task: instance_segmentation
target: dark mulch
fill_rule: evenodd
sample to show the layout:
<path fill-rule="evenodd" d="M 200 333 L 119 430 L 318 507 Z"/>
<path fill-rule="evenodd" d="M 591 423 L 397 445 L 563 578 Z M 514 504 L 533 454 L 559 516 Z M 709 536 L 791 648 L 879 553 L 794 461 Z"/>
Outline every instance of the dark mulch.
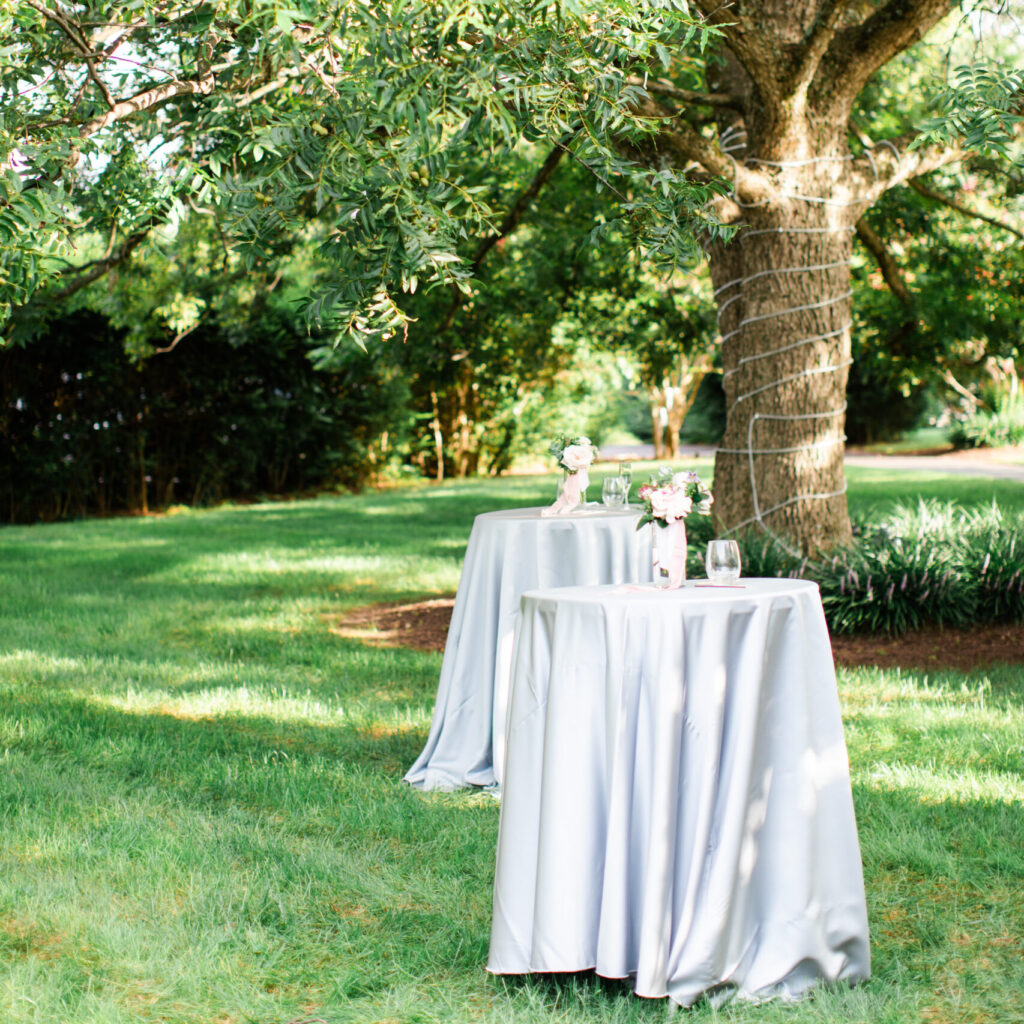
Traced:
<path fill-rule="evenodd" d="M 937 670 L 947 668 L 970 672 L 998 662 L 1024 665 L 1024 624 L 1008 625 L 981 625 L 966 629 L 930 627 L 896 637 L 872 636 L 836 637 L 831 641 L 836 664 L 852 666 L 898 667 Z"/>
<path fill-rule="evenodd" d="M 877 636 L 834 637 L 832 643 L 836 663 L 840 665 L 894 667 L 938 670 L 946 668 L 969 671 L 999 662 L 1024 665 L 1024 624 L 980 626 L 965 630 L 935 627 L 924 629 L 896 638 Z M 370 605 L 350 611 L 331 628 L 340 635 L 380 646 L 398 646 L 427 651 L 443 651 L 455 598 L 440 598 L 412 603 L 394 603 Z"/>

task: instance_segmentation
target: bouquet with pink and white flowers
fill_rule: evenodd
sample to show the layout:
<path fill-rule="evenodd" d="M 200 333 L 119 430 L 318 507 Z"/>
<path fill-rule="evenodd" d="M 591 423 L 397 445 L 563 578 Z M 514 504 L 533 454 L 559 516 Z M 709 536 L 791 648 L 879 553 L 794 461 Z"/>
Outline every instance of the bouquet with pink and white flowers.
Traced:
<path fill-rule="evenodd" d="M 695 471 L 677 472 L 663 467 L 649 482 L 641 487 L 638 492 L 643 508 L 643 513 L 637 525 L 638 530 L 648 523 L 656 523 L 663 528 L 694 513 L 704 515 L 710 514 L 713 497 L 706 485 Z"/>
<path fill-rule="evenodd" d="M 587 436 L 579 436 L 561 436 L 552 441 L 549 447 L 550 454 L 556 458 L 559 467 L 571 474 L 575 474 L 581 469 L 585 470 L 591 465 L 598 451 Z"/>

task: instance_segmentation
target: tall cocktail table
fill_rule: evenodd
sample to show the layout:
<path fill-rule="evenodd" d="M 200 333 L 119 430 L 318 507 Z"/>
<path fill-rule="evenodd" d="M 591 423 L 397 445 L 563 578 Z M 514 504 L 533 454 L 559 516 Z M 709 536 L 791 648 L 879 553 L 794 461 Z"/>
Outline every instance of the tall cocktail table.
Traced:
<path fill-rule="evenodd" d="M 404 779 L 421 790 L 500 785 L 512 645 L 523 591 L 538 587 L 644 581 L 651 579 L 650 531 L 634 529 L 640 514 L 638 509 L 608 510 L 601 506 L 589 506 L 570 515 L 543 517 L 539 507 L 489 512 L 476 517 L 469 540 L 447 640 L 430 732 L 425 747 Z"/>
<path fill-rule="evenodd" d="M 689 584 L 676 592 L 626 586 L 539 590 L 525 594 L 512 679 L 488 969 L 496 973 L 569 972 L 592 969 L 603 976 L 632 979 L 636 993 L 690 1005 L 705 995 L 754 999 L 798 996 L 820 981 L 855 982 L 869 977 L 869 945 L 863 879 L 833 661 L 818 588 L 806 580 L 749 580 L 732 589 Z"/>

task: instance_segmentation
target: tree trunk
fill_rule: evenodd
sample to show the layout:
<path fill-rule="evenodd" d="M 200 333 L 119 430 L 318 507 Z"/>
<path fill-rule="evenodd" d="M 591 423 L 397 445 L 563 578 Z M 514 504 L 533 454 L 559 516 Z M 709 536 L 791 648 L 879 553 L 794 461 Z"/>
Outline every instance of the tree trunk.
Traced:
<path fill-rule="evenodd" d="M 701 383 L 712 367 L 712 355 L 709 350 L 692 355 L 681 354 L 675 367 L 676 377 L 675 381 L 666 376 L 659 385 L 651 385 L 648 389 L 655 453 L 655 458 L 675 458 L 679 452 L 679 435 L 686 416 L 692 407 Z"/>
<path fill-rule="evenodd" d="M 743 226 L 729 244 L 713 246 L 710 257 L 721 331 L 727 426 L 715 463 L 716 516 L 723 531 L 759 529 L 806 553 L 816 553 L 851 539 L 843 466 L 846 385 L 850 360 L 851 303 L 849 277 L 852 226 L 857 207 L 847 201 L 845 151 L 821 145 L 821 139 L 806 138 L 787 145 L 786 156 L 775 160 L 781 198 L 744 210 Z"/>
<path fill-rule="evenodd" d="M 433 417 L 430 425 L 434 444 L 436 463 L 436 481 L 441 482 L 444 478 L 444 441 L 440 419 L 440 413 L 438 397 L 435 391 L 431 391 Z"/>
<path fill-rule="evenodd" d="M 660 459 L 665 458 L 664 430 L 665 420 L 664 409 L 659 396 L 659 389 L 652 386 L 649 390 L 649 407 L 651 419 L 652 435 L 655 458 Z"/>

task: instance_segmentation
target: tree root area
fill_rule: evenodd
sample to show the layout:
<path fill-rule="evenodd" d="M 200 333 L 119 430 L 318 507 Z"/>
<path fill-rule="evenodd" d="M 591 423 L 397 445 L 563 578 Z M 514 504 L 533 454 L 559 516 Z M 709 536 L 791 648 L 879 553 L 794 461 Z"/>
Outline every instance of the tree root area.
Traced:
<path fill-rule="evenodd" d="M 832 648 L 837 665 L 895 667 L 908 669 L 973 671 L 995 663 L 1024 664 L 1024 624 L 975 626 L 969 629 L 930 627 L 896 637 L 870 635 L 832 637 Z M 378 646 L 404 647 L 422 651 L 443 652 L 455 598 L 439 598 L 411 603 L 375 604 L 351 610 L 332 625 L 332 633 Z"/>

